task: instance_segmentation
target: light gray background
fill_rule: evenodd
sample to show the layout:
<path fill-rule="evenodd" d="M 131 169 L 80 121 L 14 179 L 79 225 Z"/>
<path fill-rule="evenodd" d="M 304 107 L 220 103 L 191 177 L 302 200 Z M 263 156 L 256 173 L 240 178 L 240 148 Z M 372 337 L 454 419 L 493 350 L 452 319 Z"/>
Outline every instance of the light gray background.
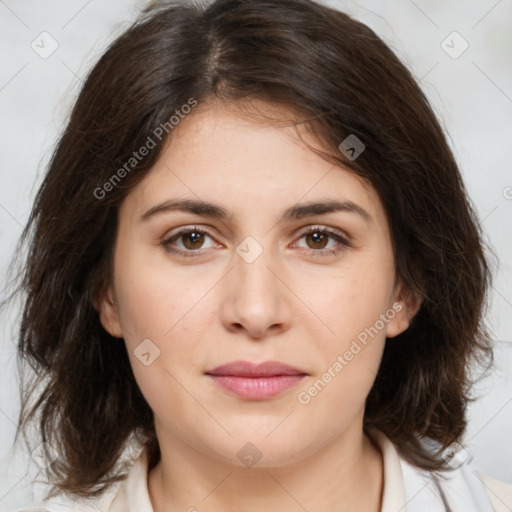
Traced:
<path fill-rule="evenodd" d="M 472 466 L 492 476 L 512 483 L 512 267 L 512 245 L 511 241 L 512 195 L 511 150 L 512 136 L 512 0 L 439 1 L 435 0 L 351 1 L 331 0 L 324 2 L 353 14 L 383 37 L 413 71 L 445 126 L 484 229 L 501 262 L 494 283 L 488 316 L 496 342 L 496 367 L 493 374 L 479 385 L 476 391 L 484 396 L 471 406 L 465 445 L 473 459 Z M 108 2 L 77 0 L 66 1 L 0 0 L 1 61 L 0 66 L 1 147 L 0 152 L 0 273 L 2 280 L 16 242 L 27 219 L 33 198 L 52 149 L 84 77 L 109 42 L 127 26 L 144 2 L 113 0 Z M 27 500 L 39 468 L 28 454 L 10 452 L 18 408 L 18 394 L 15 367 L 15 311 L 2 317 L 0 345 L 0 510 L 6 510 Z M 58 49 L 44 59 L 31 48 L 32 42 L 47 51 L 51 41 L 40 33 L 45 31 L 58 42 Z M 452 58 L 466 44 L 457 36 L 448 36 L 456 30 L 470 47 L 457 58 Z"/>

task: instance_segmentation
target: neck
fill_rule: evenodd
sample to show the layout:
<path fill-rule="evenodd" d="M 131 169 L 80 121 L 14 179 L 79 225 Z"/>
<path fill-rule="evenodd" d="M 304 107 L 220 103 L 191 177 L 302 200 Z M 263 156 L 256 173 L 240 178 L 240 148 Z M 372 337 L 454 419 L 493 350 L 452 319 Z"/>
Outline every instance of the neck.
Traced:
<path fill-rule="evenodd" d="M 159 439 L 162 458 L 149 474 L 148 481 L 149 494 L 155 512 L 171 512 L 175 510 L 200 510 L 204 512 L 222 511 L 255 512 L 265 509 L 273 509 L 288 512 L 303 510 L 323 510 L 380 512 L 383 487 L 383 463 L 381 451 L 361 430 L 354 432 L 348 431 L 334 442 L 326 444 L 322 450 L 287 466 L 259 468 L 255 466 L 250 468 L 230 464 L 200 452 L 174 438 L 168 445 Z"/>

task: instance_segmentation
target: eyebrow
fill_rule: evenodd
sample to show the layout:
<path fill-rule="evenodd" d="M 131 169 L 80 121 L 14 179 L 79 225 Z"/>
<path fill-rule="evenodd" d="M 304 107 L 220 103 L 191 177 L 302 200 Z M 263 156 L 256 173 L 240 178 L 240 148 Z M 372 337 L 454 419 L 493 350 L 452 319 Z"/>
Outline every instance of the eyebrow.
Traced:
<path fill-rule="evenodd" d="M 341 201 L 332 199 L 311 202 L 295 205 L 285 210 L 279 222 L 280 223 L 293 220 L 299 220 L 310 216 L 321 215 L 337 212 L 348 212 L 356 214 L 363 218 L 369 224 L 373 223 L 373 218 L 367 211 L 357 204 L 351 201 L 345 200 Z M 208 202 L 200 200 L 184 199 L 171 199 L 155 206 L 146 211 L 141 217 L 140 221 L 146 221 L 155 216 L 165 213 L 175 211 L 182 211 L 198 215 L 217 219 L 223 221 L 228 221 L 231 217 L 230 213 L 221 206 Z"/>

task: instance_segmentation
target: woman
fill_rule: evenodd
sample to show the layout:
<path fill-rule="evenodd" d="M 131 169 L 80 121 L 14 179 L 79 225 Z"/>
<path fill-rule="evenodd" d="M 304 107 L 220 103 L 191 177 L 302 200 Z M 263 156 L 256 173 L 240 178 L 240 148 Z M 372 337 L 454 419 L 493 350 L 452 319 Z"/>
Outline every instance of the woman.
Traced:
<path fill-rule="evenodd" d="M 19 356 L 36 368 L 38 377 L 24 388 L 19 433 L 37 420 L 53 488 L 49 499 L 63 493 L 73 501 L 72 510 L 138 511 L 191 510 L 428 510 L 500 511 L 512 507 L 512 486 L 472 471 L 462 440 L 470 388 L 469 362 L 492 363 L 492 345 L 481 316 L 491 277 L 476 217 L 442 130 L 419 86 L 393 53 L 368 27 L 337 11 L 307 0 L 218 0 L 207 6 L 182 2 L 153 5 L 111 45 L 88 76 L 51 161 L 23 236 L 30 246 L 21 289 L 26 293 L 19 343 Z"/>

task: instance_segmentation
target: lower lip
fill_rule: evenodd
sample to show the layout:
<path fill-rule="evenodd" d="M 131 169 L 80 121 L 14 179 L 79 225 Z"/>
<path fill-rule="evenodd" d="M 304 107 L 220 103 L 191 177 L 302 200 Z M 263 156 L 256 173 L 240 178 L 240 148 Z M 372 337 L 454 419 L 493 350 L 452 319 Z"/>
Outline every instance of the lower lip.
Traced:
<path fill-rule="evenodd" d="M 306 375 L 283 375 L 267 377 L 249 377 L 227 376 L 209 375 L 217 384 L 226 390 L 242 398 L 252 400 L 262 400 L 273 397 L 294 386 L 303 379 Z"/>

